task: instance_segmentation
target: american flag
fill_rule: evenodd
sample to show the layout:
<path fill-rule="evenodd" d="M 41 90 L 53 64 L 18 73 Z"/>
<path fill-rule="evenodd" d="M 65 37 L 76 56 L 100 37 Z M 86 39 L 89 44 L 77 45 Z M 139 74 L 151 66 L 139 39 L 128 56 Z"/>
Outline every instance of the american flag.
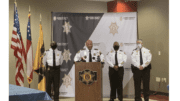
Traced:
<path fill-rule="evenodd" d="M 28 20 L 27 31 L 27 43 L 26 47 L 27 61 L 27 77 L 28 75 L 27 79 L 29 84 L 32 82 L 33 76 L 33 52 L 32 48 L 31 33 L 30 18 L 31 14 L 29 12 L 28 16 Z"/>
<path fill-rule="evenodd" d="M 14 51 L 14 56 L 15 56 L 17 61 L 16 62 L 16 66 L 15 79 L 16 85 L 23 86 L 24 86 L 24 72 L 22 60 L 24 59 L 26 64 L 26 53 L 24 47 L 23 41 L 21 35 L 19 21 L 18 13 L 16 5 L 16 1 L 14 4 L 14 24 L 12 34 L 12 40 L 11 47 Z"/>

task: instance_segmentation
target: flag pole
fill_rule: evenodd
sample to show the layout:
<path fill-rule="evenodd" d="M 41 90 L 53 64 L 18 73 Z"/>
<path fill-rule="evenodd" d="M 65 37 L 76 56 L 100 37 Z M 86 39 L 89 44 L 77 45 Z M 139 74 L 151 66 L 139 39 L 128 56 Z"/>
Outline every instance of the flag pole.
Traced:
<path fill-rule="evenodd" d="M 30 5 L 29 5 L 29 14 L 30 14 Z M 30 88 L 30 83 L 29 83 L 29 88 Z M 29 16 L 28 16 L 29 17 Z M 29 18 L 30 19 L 30 18 Z"/>
<path fill-rule="evenodd" d="M 30 12 L 30 4 L 29 6 L 29 14 Z"/>
<path fill-rule="evenodd" d="M 15 1 L 15 4 L 17 8 L 17 4 L 16 0 Z"/>
<path fill-rule="evenodd" d="M 41 23 L 41 18 L 42 20 L 41 14 L 40 12 L 40 25 Z"/>
<path fill-rule="evenodd" d="M 41 24 L 41 13 L 40 13 L 40 24 Z M 40 75 L 41 69 L 39 70 L 39 75 Z M 40 65 L 42 65 L 40 64 Z M 41 29 L 40 30 L 41 30 Z M 40 66 L 41 67 L 41 66 Z"/>

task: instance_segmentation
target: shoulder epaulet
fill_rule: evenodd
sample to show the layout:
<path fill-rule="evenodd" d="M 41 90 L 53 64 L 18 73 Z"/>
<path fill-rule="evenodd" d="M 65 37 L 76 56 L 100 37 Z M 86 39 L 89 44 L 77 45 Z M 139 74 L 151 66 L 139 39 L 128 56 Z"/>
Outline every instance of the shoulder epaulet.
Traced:
<path fill-rule="evenodd" d="M 132 51 L 131 56 L 133 53 L 133 52 L 137 50 L 137 48 L 136 48 Z"/>
<path fill-rule="evenodd" d="M 137 50 L 137 48 L 136 48 L 132 51 Z"/>
<path fill-rule="evenodd" d="M 108 51 L 107 56 L 109 53 Z"/>
<path fill-rule="evenodd" d="M 132 56 L 133 52 L 133 50 L 131 54 Z"/>
<path fill-rule="evenodd" d="M 100 56 L 102 53 L 100 50 L 99 52 Z"/>
<path fill-rule="evenodd" d="M 114 50 L 111 50 L 111 54 L 113 51 Z"/>
<path fill-rule="evenodd" d="M 150 53 L 152 52 L 148 49 L 144 47 L 145 51 L 149 52 Z"/>
<path fill-rule="evenodd" d="M 50 49 L 46 50 L 46 51 L 50 51 L 48 50 Z"/>
<path fill-rule="evenodd" d="M 150 49 L 149 52 L 150 53 L 151 53 Z"/>
<path fill-rule="evenodd" d="M 142 47 L 145 49 L 149 51 L 150 50 L 145 47 Z"/>
<path fill-rule="evenodd" d="M 94 50 L 98 50 L 96 47 Z"/>
<path fill-rule="evenodd" d="M 82 49 L 80 50 L 87 50 L 84 48 Z"/>
<path fill-rule="evenodd" d="M 60 49 L 56 49 L 59 51 L 60 51 Z"/>
<path fill-rule="evenodd" d="M 80 53 L 80 49 L 79 51 L 76 53 Z"/>
<path fill-rule="evenodd" d="M 44 51 L 43 55 L 45 56 L 47 51 L 50 51 L 48 50 L 47 50 L 45 51 Z"/>

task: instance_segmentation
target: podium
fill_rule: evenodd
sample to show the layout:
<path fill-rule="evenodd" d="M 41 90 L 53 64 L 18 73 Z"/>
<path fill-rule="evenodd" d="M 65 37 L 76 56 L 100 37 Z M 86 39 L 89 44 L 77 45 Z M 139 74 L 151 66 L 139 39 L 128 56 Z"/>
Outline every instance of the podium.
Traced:
<path fill-rule="evenodd" d="M 101 63 L 99 62 L 76 62 L 75 65 L 75 101 L 102 101 L 102 72 Z"/>

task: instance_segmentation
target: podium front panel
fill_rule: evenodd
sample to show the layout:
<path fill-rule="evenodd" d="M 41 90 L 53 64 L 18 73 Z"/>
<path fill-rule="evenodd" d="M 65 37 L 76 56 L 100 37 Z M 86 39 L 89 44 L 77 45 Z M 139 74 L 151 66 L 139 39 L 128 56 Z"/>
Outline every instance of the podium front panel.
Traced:
<path fill-rule="evenodd" d="M 75 101 L 102 101 L 102 72 L 101 63 L 99 62 L 76 62 L 75 65 Z M 90 80 L 91 81 L 86 81 L 86 80 Z"/>

